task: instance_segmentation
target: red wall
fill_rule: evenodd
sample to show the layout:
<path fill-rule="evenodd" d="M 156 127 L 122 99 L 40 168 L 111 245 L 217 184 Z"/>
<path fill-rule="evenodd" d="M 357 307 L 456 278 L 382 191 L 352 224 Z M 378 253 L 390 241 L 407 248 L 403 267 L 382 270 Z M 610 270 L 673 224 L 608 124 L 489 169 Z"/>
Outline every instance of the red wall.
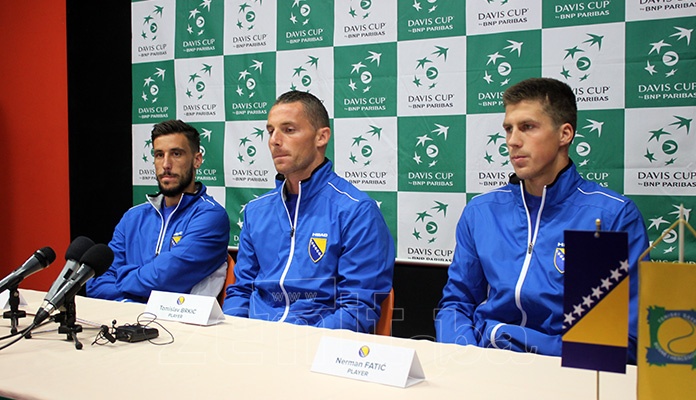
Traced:
<path fill-rule="evenodd" d="M 70 241 L 68 147 L 66 25 L 66 0 L 35 0 L 31 1 L 3 1 L 0 17 L 0 41 L 2 45 L 0 65 L 0 141 L 2 152 L 2 200 L 0 204 L 0 279 L 20 265 L 39 248 L 50 245 L 55 251 L 58 258 L 49 268 L 33 275 L 22 282 L 19 287 L 47 290 L 64 265 L 64 253 Z"/>

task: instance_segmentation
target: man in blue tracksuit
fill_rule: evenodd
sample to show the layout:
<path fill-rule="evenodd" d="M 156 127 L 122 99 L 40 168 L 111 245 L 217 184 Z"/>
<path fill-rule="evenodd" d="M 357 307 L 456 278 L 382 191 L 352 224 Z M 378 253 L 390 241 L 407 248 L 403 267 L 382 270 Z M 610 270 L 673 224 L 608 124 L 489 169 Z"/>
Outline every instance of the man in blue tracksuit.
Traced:
<path fill-rule="evenodd" d="M 111 300 L 147 302 L 152 290 L 217 296 L 222 289 L 226 275 L 227 247 L 229 240 L 229 220 L 223 207 L 207 194 L 204 184 L 194 181 L 195 171 L 202 163 L 199 133 L 195 128 L 181 121 L 164 121 L 155 125 L 152 132 L 152 138 L 155 169 L 160 193 L 146 197 L 148 202 L 135 206 L 126 212 L 117 226 L 109 246 L 114 252 L 114 260 L 110 268 L 102 275 L 87 282 L 87 296 Z"/>
<path fill-rule="evenodd" d="M 542 78 L 523 81 L 509 88 L 503 96 L 506 113 L 503 125 L 506 132 L 506 140 L 515 174 L 508 185 L 473 198 L 465 208 L 456 229 L 456 248 L 436 320 L 437 341 L 473 345 L 560 356 L 563 319 L 563 261 L 558 252 L 564 249 L 564 230 L 596 230 L 595 220 L 600 218 L 603 231 L 627 231 L 629 242 L 630 305 L 629 310 L 629 362 L 635 362 L 637 330 L 638 257 L 649 245 L 646 229 L 640 212 L 631 200 L 582 178 L 569 158 L 568 150 L 574 136 L 577 118 L 576 99 L 571 88 L 556 80 Z"/>
<path fill-rule="evenodd" d="M 276 189 L 248 203 L 245 209 L 235 273 L 237 283 L 228 286 L 222 311 L 230 315 L 371 333 L 380 316 L 380 305 L 392 287 L 394 256 L 394 242 L 375 201 L 333 172 L 331 162 L 325 158 L 325 150 L 331 134 L 328 115 L 320 100 L 308 93 L 292 91 L 280 96 L 269 112 L 268 119 L 269 145 L 275 166 L 279 174 Z"/>

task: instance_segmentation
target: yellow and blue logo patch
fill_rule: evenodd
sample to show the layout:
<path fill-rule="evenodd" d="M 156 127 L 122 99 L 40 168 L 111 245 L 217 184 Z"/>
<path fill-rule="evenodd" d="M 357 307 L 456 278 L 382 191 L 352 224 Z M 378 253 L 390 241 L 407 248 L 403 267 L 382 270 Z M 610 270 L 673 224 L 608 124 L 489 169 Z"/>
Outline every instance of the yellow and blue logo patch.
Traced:
<path fill-rule="evenodd" d="M 183 232 L 175 232 L 172 237 L 170 246 L 173 247 L 177 245 L 183 236 Z"/>
<path fill-rule="evenodd" d="M 309 241 L 308 247 L 308 251 L 310 259 L 316 264 L 324 255 L 326 250 L 327 244 L 327 234 L 318 234 L 314 233 Z"/>
<path fill-rule="evenodd" d="M 565 250 L 564 243 L 558 243 L 558 245 L 554 252 L 554 265 L 558 272 L 562 274 L 565 272 Z"/>

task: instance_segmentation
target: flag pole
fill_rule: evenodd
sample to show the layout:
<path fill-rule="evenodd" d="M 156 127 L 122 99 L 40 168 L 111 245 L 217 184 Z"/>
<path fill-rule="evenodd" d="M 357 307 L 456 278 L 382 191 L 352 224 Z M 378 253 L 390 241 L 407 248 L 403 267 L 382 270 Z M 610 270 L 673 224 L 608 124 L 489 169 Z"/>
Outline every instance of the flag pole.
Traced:
<path fill-rule="evenodd" d="M 679 263 L 684 263 L 684 227 L 685 223 L 684 214 L 684 208 L 683 203 L 681 205 L 680 203 L 679 214 L 679 248 L 678 257 Z"/>

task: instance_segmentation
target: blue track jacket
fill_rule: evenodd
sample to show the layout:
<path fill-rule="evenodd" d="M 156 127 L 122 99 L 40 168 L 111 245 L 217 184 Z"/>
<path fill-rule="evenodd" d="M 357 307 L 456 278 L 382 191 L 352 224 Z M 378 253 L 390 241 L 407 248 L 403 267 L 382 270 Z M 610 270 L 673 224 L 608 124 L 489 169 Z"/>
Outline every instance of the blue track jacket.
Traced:
<path fill-rule="evenodd" d="M 293 221 L 286 207 L 284 197 L 284 180 L 278 180 L 275 189 L 247 204 L 244 211 L 244 224 L 241 233 L 237 263 L 235 267 L 236 283 L 227 287 L 223 311 L 230 315 L 330 328 L 339 328 L 362 332 L 371 332 L 380 316 L 380 305 L 392 287 L 393 269 L 395 258 L 394 241 L 375 201 L 332 171 L 332 164 L 327 158 L 324 163 L 314 171 L 311 177 L 301 182 Z"/>
<path fill-rule="evenodd" d="M 227 248 L 229 240 L 229 220 L 224 208 L 206 193 L 206 185 L 196 182 L 196 194 L 184 193 L 177 207 L 170 216 L 168 223 L 163 220 L 161 212 L 164 195 L 147 195 L 148 202 L 133 207 L 126 212 L 116 227 L 109 246 L 114 252 L 114 263 L 104 274 L 87 282 L 87 296 L 111 300 L 126 300 L 146 303 L 152 290 L 189 294 L 194 286 L 218 270 L 227 260 Z M 224 273 L 218 286 L 218 293 L 224 284 Z M 214 297 L 217 293 L 205 293 Z"/>
<path fill-rule="evenodd" d="M 628 231 L 630 271 L 629 344 L 629 361 L 635 362 L 638 311 L 637 306 L 638 287 L 637 272 L 638 257 L 649 246 L 647 232 L 640 212 L 632 201 L 595 183 L 582 179 L 572 162 L 559 175 L 553 184 L 545 187 L 536 224 L 532 226 L 523 197 L 523 182 L 513 183 L 473 198 L 466 206 L 456 228 L 456 248 L 436 320 L 437 341 L 534 352 L 541 354 L 560 356 L 563 315 L 563 274 L 554 263 L 555 249 L 564 242 L 564 230 L 596 230 L 595 219 L 601 219 L 603 231 Z"/>

